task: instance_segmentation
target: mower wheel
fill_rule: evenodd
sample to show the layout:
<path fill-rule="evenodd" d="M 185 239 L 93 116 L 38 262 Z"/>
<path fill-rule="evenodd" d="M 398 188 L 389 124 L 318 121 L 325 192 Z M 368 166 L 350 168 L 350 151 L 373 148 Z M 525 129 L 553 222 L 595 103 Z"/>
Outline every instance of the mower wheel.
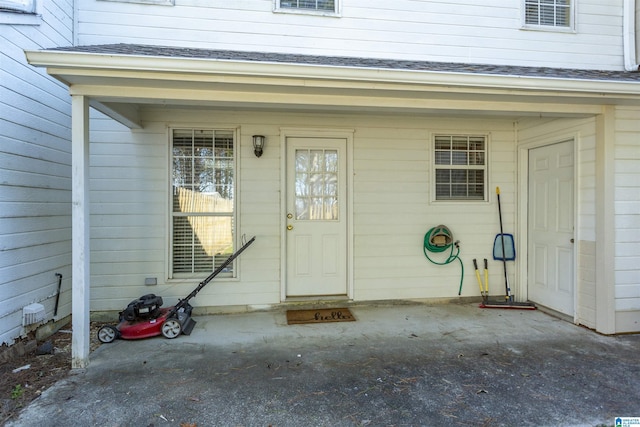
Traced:
<path fill-rule="evenodd" d="M 169 339 L 173 339 L 179 336 L 181 332 L 182 328 L 181 324 L 177 318 L 170 318 L 165 321 L 162 326 L 161 331 L 163 336 Z"/>
<path fill-rule="evenodd" d="M 109 325 L 105 325 L 100 328 L 97 333 L 98 340 L 102 343 L 110 343 L 120 336 L 120 332 L 113 326 Z"/>

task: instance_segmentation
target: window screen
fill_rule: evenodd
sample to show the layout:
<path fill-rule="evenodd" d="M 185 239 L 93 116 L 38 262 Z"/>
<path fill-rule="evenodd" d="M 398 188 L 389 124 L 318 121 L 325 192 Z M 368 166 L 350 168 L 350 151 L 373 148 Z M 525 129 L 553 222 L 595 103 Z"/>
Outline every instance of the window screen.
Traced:
<path fill-rule="evenodd" d="M 487 142 L 485 136 L 450 135 L 436 135 L 434 141 L 435 194 L 435 200 L 486 200 L 486 148 Z"/>
<path fill-rule="evenodd" d="M 232 254 L 234 238 L 235 184 L 235 156 L 233 131 L 193 129 L 173 129 L 172 134 L 172 186 L 171 203 L 172 221 L 171 225 L 172 245 L 172 274 L 211 272 Z M 232 275 L 234 267 L 230 266 L 228 271 L 221 274 Z"/>

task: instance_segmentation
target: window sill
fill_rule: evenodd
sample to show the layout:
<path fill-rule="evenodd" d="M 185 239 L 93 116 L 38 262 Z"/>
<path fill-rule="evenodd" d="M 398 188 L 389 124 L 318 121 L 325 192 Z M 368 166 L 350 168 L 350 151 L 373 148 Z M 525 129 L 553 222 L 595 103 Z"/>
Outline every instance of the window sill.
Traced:
<path fill-rule="evenodd" d="M 273 10 L 274 13 L 298 15 L 317 16 L 333 18 L 340 18 L 341 16 L 339 13 L 326 11 L 310 10 L 290 8 L 277 8 Z"/>
<path fill-rule="evenodd" d="M 40 25 L 42 22 L 42 15 L 37 14 L 25 13 L 0 12 L 0 24 L 15 25 Z"/>
<path fill-rule="evenodd" d="M 176 277 L 170 278 L 166 280 L 166 284 L 176 285 L 180 285 L 184 284 L 193 286 L 197 282 L 202 282 L 207 276 L 206 272 L 201 275 L 195 275 L 191 277 Z M 238 281 L 238 277 L 228 276 L 219 275 L 215 277 L 216 282 L 234 282 Z"/>
<path fill-rule="evenodd" d="M 438 200 L 434 199 L 430 201 L 430 204 L 445 205 L 451 205 L 470 204 L 472 205 L 489 204 L 489 200 L 477 199 L 458 199 Z"/>
<path fill-rule="evenodd" d="M 540 25 L 532 25 L 523 25 L 520 30 L 527 31 L 533 31 L 548 32 L 563 33 L 574 34 L 578 32 L 575 29 L 570 27 L 560 27 Z"/>

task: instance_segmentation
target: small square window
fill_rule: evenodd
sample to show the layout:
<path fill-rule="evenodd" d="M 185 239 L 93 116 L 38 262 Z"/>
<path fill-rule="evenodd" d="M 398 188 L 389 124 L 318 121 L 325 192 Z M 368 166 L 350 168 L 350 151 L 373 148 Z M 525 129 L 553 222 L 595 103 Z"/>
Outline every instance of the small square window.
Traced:
<path fill-rule="evenodd" d="M 570 28 L 573 26 L 572 17 L 572 0 L 524 0 L 524 25 L 561 28 Z"/>
<path fill-rule="evenodd" d="M 0 12 L 8 12 L 27 13 L 32 14 L 36 13 L 36 0 L 0 0 Z"/>
<path fill-rule="evenodd" d="M 170 6 L 174 6 L 175 4 L 175 0 L 99 0 L 102 1 L 107 1 L 125 3 L 151 4 L 155 5 Z"/>
<path fill-rule="evenodd" d="M 486 160 L 487 140 L 486 136 L 460 135 L 437 135 L 434 139 L 434 158 L 435 200 L 439 201 L 450 200 L 478 200 L 482 201 L 486 200 L 486 183 L 487 169 Z"/>
<path fill-rule="evenodd" d="M 279 10 L 295 11 L 318 12 L 322 12 L 334 14 L 338 12 L 338 0 L 276 0 L 276 8 Z"/>

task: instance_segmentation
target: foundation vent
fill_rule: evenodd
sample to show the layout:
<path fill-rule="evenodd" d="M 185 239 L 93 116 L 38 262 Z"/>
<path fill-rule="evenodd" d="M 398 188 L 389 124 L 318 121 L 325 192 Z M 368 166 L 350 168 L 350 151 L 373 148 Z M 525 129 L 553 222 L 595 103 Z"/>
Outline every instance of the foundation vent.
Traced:
<path fill-rule="evenodd" d="M 42 322 L 45 318 L 45 309 L 43 305 L 38 303 L 34 303 L 23 307 L 23 326 L 25 326 Z"/>

